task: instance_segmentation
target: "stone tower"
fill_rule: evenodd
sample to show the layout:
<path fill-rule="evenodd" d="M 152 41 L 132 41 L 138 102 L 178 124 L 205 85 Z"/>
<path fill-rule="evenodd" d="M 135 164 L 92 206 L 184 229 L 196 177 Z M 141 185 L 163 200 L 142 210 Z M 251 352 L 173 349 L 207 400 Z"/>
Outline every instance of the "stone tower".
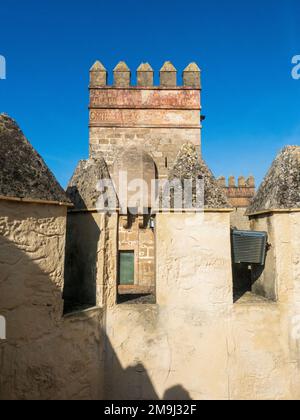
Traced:
<path fill-rule="evenodd" d="M 109 169 L 114 164 L 116 157 L 131 148 L 141 150 L 152 158 L 156 165 L 159 178 L 165 178 L 173 164 L 180 149 L 184 144 L 189 142 L 195 145 L 200 155 L 201 133 L 200 105 L 201 84 L 200 69 L 195 63 L 190 65 L 183 71 L 183 86 L 179 86 L 177 82 L 177 70 L 170 61 L 165 63 L 160 72 L 160 86 L 154 86 L 154 73 L 152 67 L 148 64 L 141 64 L 137 71 L 137 86 L 131 86 L 131 72 L 126 63 L 120 62 L 114 70 L 114 81 L 113 86 L 107 86 L 107 71 L 100 62 L 96 62 L 90 72 L 90 158 L 104 157 Z"/>
<path fill-rule="evenodd" d="M 71 252 L 80 235 L 76 233 L 81 229 L 86 231 L 89 220 L 88 214 L 93 214 L 98 228 L 93 229 L 111 236 L 111 231 L 115 232 L 114 244 L 118 247 L 111 252 L 109 259 L 114 267 L 109 281 L 113 279 L 113 287 L 117 286 L 117 301 L 123 300 L 129 296 L 149 296 L 152 300 L 156 290 L 156 251 L 155 246 L 156 224 L 158 209 L 156 200 L 162 191 L 157 188 L 158 180 L 169 180 L 174 171 L 174 166 L 184 150 L 192 150 L 192 155 L 179 161 L 178 176 L 182 175 L 184 160 L 190 167 L 192 160 L 196 165 L 201 154 L 201 71 L 195 63 L 190 64 L 183 72 L 181 86 L 177 82 L 177 70 L 171 62 L 166 62 L 160 70 L 159 86 L 154 86 L 154 72 L 149 63 L 142 63 L 137 70 L 137 82 L 134 87 L 131 82 L 131 71 L 125 62 L 120 62 L 114 70 L 112 87 L 108 85 L 108 74 L 103 64 L 97 61 L 90 70 L 90 155 L 88 160 L 80 162 L 69 185 L 68 192 L 75 206 L 75 211 L 69 218 L 69 229 L 71 237 Z M 69 265 L 73 267 L 79 263 L 81 272 L 87 273 L 85 285 L 80 289 L 81 300 L 84 295 L 87 302 L 100 302 L 106 299 L 104 291 L 94 296 L 95 288 L 93 284 L 107 284 L 96 269 L 91 274 L 90 251 L 80 241 L 75 248 L 81 252 Z M 99 205 L 99 180 L 113 180 L 115 195 L 118 199 L 109 221 L 105 218 L 106 210 Z M 66 288 L 70 285 L 71 293 L 74 289 L 74 269 L 70 276 L 66 275 Z M 143 188 L 131 188 L 132 183 L 143 181 Z M 125 205 L 121 198 L 125 191 L 128 198 Z M 79 212 L 83 213 L 83 220 L 79 220 Z M 217 190 L 219 184 L 215 183 L 213 190 Z M 105 223 L 110 223 L 114 227 L 108 228 Z M 101 191 L 105 193 L 105 188 L 100 187 Z"/>

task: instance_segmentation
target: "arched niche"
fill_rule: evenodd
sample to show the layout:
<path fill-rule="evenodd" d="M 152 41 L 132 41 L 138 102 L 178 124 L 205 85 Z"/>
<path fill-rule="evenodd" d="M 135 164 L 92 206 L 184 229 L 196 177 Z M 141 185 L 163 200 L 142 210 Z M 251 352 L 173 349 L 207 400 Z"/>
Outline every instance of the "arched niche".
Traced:
<path fill-rule="evenodd" d="M 131 147 L 120 152 L 113 163 L 111 174 L 122 212 L 128 209 L 136 209 L 138 214 L 144 214 L 154 207 L 156 198 L 158 173 L 156 164 L 152 157 L 141 148 L 137 147 Z"/>

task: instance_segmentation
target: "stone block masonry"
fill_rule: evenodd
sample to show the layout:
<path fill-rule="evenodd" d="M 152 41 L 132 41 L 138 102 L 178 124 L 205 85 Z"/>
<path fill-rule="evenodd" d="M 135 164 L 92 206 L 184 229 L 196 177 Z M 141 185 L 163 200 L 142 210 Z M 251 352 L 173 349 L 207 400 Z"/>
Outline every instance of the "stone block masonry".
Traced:
<path fill-rule="evenodd" d="M 237 184 L 235 177 L 231 176 L 228 180 L 228 185 L 226 182 L 226 178 L 221 176 L 218 180 L 219 185 L 223 188 L 228 200 L 232 207 L 239 208 L 247 208 L 250 204 L 255 195 L 256 190 L 255 185 L 255 179 L 251 176 L 247 179 L 243 176 L 239 176 Z"/>
<path fill-rule="evenodd" d="M 122 294 L 130 293 L 138 295 L 141 294 L 155 294 L 155 242 L 154 231 L 148 228 L 141 228 L 141 224 L 143 221 L 143 217 L 132 217 L 130 228 L 127 225 L 129 219 L 125 216 L 120 216 L 119 225 L 119 251 L 125 251 L 132 250 L 135 254 L 135 276 L 134 287 L 123 287 L 119 285 L 119 293 Z"/>
<path fill-rule="evenodd" d="M 231 215 L 231 227 L 236 229 L 245 230 L 250 230 L 249 218 L 245 215 L 247 207 L 249 206 L 254 197 L 256 192 L 255 181 L 254 177 L 251 176 L 246 179 L 244 176 L 240 176 L 237 182 L 234 176 L 229 177 L 228 182 L 224 176 L 218 178 L 218 184 L 223 190 L 230 204 L 233 208 Z"/>
<path fill-rule="evenodd" d="M 96 158 L 102 155 L 109 166 L 112 166 L 117 156 L 123 151 L 131 147 L 141 148 L 151 156 L 156 163 L 159 177 L 166 177 L 169 170 L 172 166 L 179 151 L 183 144 L 190 142 L 196 146 L 200 156 L 201 134 L 201 92 L 200 69 L 196 64 L 189 65 L 183 73 L 183 86 L 177 86 L 177 71 L 171 63 L 167 62 L 160 71 L 160 86 L 153 86 L 153 70 L 149 64 L 142 64 L 137 70 L 137 86 L 131 86 L 131 73 L 126 63 L 121 62 L 114 70 L 114 86 L 106 86 L 107 72 L 101 63 L 96 62 L 90 72 L 90 158 Z"/>

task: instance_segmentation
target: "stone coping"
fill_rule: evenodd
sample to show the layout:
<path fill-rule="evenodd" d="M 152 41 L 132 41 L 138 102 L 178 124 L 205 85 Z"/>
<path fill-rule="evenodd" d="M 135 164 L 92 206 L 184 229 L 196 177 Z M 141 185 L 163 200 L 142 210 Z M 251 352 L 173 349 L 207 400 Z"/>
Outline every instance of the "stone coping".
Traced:
<path fill-rule="evenodd" d="M 119 285 L 118 287 L 118 291 L 119 295 L 148 295 L 153 294 L 155 293 L 155 289 L 154 287 L 150 287 L 135 285 Z"/>
<path fill-rule="evenodd" d="M 206 208 L 202 210 L 188 209 L 176 209 L 171 210 L 167 209 L 158 210 L 160 211 L 155 210 L 151 213 L 152 215 L 163 214 L 176 214 L 180 213 L 180 214 L 211 213 L 231 213 L 236 209 L 232 208 L 220 208 L 216 209 L 210 208 Z M 94 208 L 88 208 L 86 209 L 71 209 L 70 208 L 69 213 L 99 213 L 104 214 L 107 212 L 103 211 L 99 211 L 98 209 Z M 121 209 L 115 209 L 109 213 L 115 214 L 119 213 L 121 215 L 122 215 L 126 216 L 127 214 L 120 213 L 120 210 Z M 142 216 L 142 214 L 137 214 L 138 217 L 138 215 Z"/>
<path fill-rule="evenodd" d="M 0 200 L 3 201 L 19 202 L 24 203 L 30 204 L 49 205 L 63 206 L 66 207 L 72 208 L 75 206 L 71 203 L 55 201 L 39 200 L 35 199 L 23 198 L 16 197 L 2 196 L 0 194 Z"/>
<path fill-rule="evenodd" d="M 96 307 L 86 308 L 88 309 L 76 310 L 76 311 L 65 314 L 63 316 L 64 319 L 69 319 L 73 317 L 77 317 L 82 315 L 85 316 L 94 312 L 103 312 L 104 310 L 104 308 L 99 306 L 94 306 Z"/>
<path fill-rule="evenodd" d="M 249 213 L 246 214 L 247 217 L 253 217 L 261 215 L 265 215 L 279 213 L 295 213 L 300 212 L 300 208 L 293 208 L 289 209 L 276 209 L 262 210 L 257 212 Z"/>

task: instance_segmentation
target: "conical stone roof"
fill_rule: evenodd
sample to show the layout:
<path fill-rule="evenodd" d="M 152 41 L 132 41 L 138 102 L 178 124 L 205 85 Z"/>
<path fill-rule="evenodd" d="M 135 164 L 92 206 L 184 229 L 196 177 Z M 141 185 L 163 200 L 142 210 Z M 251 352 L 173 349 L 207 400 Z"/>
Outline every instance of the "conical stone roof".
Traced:
<path fill-rule="evenodd" d="M 52 173 L 47 166 L 42 158 L 27 140 L 15 121 L 5 114 L 0 114 L 0 196 L 10 198 L 17 198 L 27 200 L 56 202 L 70 204 L 70 203 L 64 191 L 57 181 Z"/>
<path fill-rule="evenodd" d="M 179 179 L 183 184 L 185 179 L 186 180 L 192 179 L 194 181 L 199 180 L 203 180 L 204 192 L 204 209 L 222 209 L 231 208 L 226 197 L 224 192 L 208 167 L 204 160 L 200 159 L 197 153 L 196 147 L 192 143 L 188 143 L 182 146 L 179 152 L 173 167 L 169 174 L 169 181 Z M 193 196 L 195 195 L 195 191 L 193 191 Z"/>
<path fill-rule="evenodd" d="M 300 146 L 287 146 L 282 150 L 274 161 L 269 171 L 259 189 L 247 211 L 248 215 L 270 210 L 296 209 L 300 209 Z"/>

